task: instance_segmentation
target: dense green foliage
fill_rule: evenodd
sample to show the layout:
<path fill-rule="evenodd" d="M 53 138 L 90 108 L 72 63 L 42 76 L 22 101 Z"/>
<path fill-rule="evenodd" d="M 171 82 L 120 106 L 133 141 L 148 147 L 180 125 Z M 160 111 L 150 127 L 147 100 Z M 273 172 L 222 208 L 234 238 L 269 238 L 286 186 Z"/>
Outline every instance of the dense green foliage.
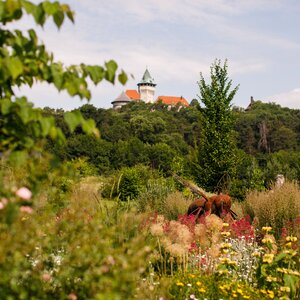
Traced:
<path fill-rule="evenodd" d="M 202 74 L 198 83 L 200 91 L 200 101 L 205 105 L 201 110 L 203 118 L 203 128 L 196 160 L 195 165 L 195 179 L 206 189 L 211 191 L 227 189 L 228 183 L 228 178 L 234 178 L 236 170 L 237 163 L 236 146 L 234 138 L 233 126 L 234 122 L 233 114 L 231 108 L 231 103 L 239 87 L 235 87 L 231 91 L 232 81 L 228 79 L 227 62 L 222 66 L 220 61 L 215 61 L 211 68 L 210 78 L 211 82 L 207 84 Z"/>
<path fill-rule="evenodd" d="M 111 82 L 115 81 L 117 65 L 113 60 L 105 62 L 105 66 L 82 65 L 78 66 L 74 65 L 65 67 L 62 62 L 55 61 L 52 54 L 46 51 L 45 45 L 38 40 L 35 30 L 31 29 L 25 32 L 19 29 L 9 31 L 4 25 L 22 19 L 23 14 L 27 14 L 33 17 L 36 24 L 40 26 L 44 25 L 47 19 L 52 18 L 58 29 L 63 23 L 66 16 L 74 23 L 74 14 L 68 5 L 55 2 L 43 1 L 38 5 L 26 0 L 1 0 L 0 5 L 0 21 L 1 25 L 0 34 L 0 118 L 1 125 L 0 130 L 0 151 L 4 152 L 19 162 L 24 162 L 28 155 L 32 152 L 42 151 L 41 142 L 45 137 L 62 140 L 64 139 L 61 129 L 54 126 L 54 117 L 44 117 L 39 109 L 34 109 L 25 97 L 16 97 L 14 90 L 25 85 L 33 86 L 35 82 L 46 82 L 54 86 L 58 91 L 65 90 L 72 96 L 78 96 L 82 99 L 90 99 L 91 94 L 88 88 L 88 79 L 97 84 L 104 79 Z M 69 113 L 64 114 L 64 120 L 72 132 L 76 126 L 80 125 L 85 132 L 97 134 L 94 120 L 85 120 L 79 112 Z M 118 78 L 123 84 L 127 79 L 127 75 L 122 71 Z"/>
<path fill-rule="evenodd" d="M 56 144 L 49 140 L 47 148 L 61 158 L 71 160 L 83 157 L 97 169 L 98 174 L 106 174 L 124 167 L 131 167 L 142 164 L 159 170 L 166 176 L 170 175 L 170 171 L 179 173 L 188 177 L 198 172 L 197 164 L 191 162 L 197 162 L 200 153 L 203 157 L 206 152 L 205 147 L 201 152 L 201 143 L 206 109 L 200 108 L 199 103 L 195 99 L 192 105 L 178 111 L 177 107 L 170 110 L 160 104 L 132 103 L 124 107 L 119 111 L 108 109 L 97 108 L 89 104 L 84 105 L 79 109 L 84 117 L 93 119 L 100 133 L 100 139 L 84 135 L 80 126 L 71 134 L 62 116 L 63 112 L 59 110 L 44 109 L 45 114 L 54 116 L 56 123 L 62 130 L 67 137 L 66 141 L 61 145 Z M 229 108 L 228 117 L 233 118 L 227 123 L 232 123 L 234 134 L 238 148 L 238 152 L 231 140 L 228 145 L 234 149 L 225 148 L 230 152 L 234 150 L 235 158 L 234 166 L 236 171 L 226 178 L 225 184 L 229 183 L 230 193 L 235 197 L 242 200 L 248 191 L 255 189 L 259 191 L 270 187 L 274 181 L 277 174 L 283 174 L 287 179 L 300 181 L 300 125 L 299 110 L 284 108 L 274 104 L 264 104 L 257 100 L 248 110 Z M 266 137 L 267 141 L 274 139 L 273 132 L 277 131 L 280 121 L 292 134 L 289 139 L 289 143 L 295 145 L 291 148 L 286 148 L 285 136 L 277 135 L 277 142 L 278 148 L 266 152 L 265 148 L 261 147 L 260 128 L 259 123 L 270 118 L 277 118 L 278 122 L 269 122 Z M 249 139 L 245 138 L 245 129 L 248 125 L 250 119 L 252 124 L 248 128 L 248 134 L 254 137 L 249 149 Z M 208 176 L 201 176 L 198 180 L 199 186 L 205 186 Z M 215 185 L 217 176 L 210 181 Z M 210 149 L 210 142 L 206 148 Z M 228 172 L 225 167 L 224 172 Z"/>

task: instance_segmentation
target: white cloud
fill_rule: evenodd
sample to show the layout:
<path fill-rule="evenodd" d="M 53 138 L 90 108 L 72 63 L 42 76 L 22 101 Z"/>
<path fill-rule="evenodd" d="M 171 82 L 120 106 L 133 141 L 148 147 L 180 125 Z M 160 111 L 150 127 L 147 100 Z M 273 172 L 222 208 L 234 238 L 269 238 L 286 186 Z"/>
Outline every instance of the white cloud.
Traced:
<path fill-rule="evenodd" d="M 292 90 L 268 97 L 267 96 L 265 100 L 266 100 L 270 102 L 274 102 L 282 106 L 283 107 L 287 107 L 296 109 L 300 109 L 300 88 L 296 88 Z"/>

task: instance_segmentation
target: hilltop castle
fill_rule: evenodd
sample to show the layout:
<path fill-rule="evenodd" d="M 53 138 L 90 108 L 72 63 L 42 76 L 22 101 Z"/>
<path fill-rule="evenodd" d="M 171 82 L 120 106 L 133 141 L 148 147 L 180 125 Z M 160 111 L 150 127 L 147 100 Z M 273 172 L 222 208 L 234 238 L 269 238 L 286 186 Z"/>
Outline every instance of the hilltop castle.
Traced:
<path fill-rule="evenodd" d="M 138 90 L 127 90 L 122 92 L 115 100 L 111 102 L 113 106 L 113 109 L 118 109 L 132 101 L 143 101 L 146 103 L 153 103 L 161 101 L 164 104 L 168 105 L 169 108 L 173 107 L 177 105 L 185 107 L 190 106 L 186 99 L 182 97 L 170 96 L 158 96 L 155 100 L 155 90 L 156 84 L 150 74 L 147 67 L 142 78 L 138 84 Z"/>

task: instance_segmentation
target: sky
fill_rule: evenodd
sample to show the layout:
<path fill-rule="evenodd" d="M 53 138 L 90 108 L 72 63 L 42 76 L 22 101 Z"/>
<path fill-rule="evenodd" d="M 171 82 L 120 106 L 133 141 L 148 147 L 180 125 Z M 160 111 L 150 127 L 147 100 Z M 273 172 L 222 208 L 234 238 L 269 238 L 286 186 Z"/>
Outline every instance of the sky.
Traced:
<path fill-rule="evenodd" d="M 189 102 L 194 98 L 198 99 L 199 91 L 198 82 L 202 73 L 208 83 L 210 68 L 215 59 L 228 60 L 228 72 L 234 86 L 239 85 L 239 89 L 233 101 L 233 105 L 246 108 L 250 101 L 250 97 L 265 102 L 273 102 L 285 107 L 300 109 L 300 0 L 129 0 L 64 0 L 75 12 L 75 25 L 67 20 L 59 31 L 50 20 L 43 29 L 37 29 L 40 38 L 57 61 L 62 61 L 65 65 L 82 63 L 103 65 L 106 60 L 114 59 L 120 67 L 133 76 L 124 87 L 119 82 L 114 85 L 103 81 L 97 87 L 91 84 L 92 98 L 90 103 L 97 107 L 108 108 L 112 107 L 111 103 L 123 90 L 136 88 L 147 66 L 157 85 L 155 95 L 184 96 Z M 88 102 L 72 98 L 65 92 L 58 93 L 55 88 L 46 84 L 37 84 L 31 88 L 23 87 L 16 91 L 16 95 L 25 95 L 37 107 L 50 107 L 71 110 Z M 11 26 L 23 30 L 36 27 L 30 17 L 26 17 Z M 39 4 L 37 0 L 31 1 Z"/>

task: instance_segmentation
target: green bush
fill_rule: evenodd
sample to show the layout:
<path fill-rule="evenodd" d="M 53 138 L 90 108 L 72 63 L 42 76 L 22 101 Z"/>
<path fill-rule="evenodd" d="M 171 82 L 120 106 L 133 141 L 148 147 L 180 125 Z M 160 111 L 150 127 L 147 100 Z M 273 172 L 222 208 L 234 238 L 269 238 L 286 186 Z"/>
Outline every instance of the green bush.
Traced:
<path fill-rule="evenodd" d="M 139 278 L 146 272 L 147 268 L 148 257 L 151 251 L 144 229 L 140 224 L 145 224 L 142 214 L 138 216 L 134 213 L 119 213 L 117 217 L 108 219 L 107 215 L 96 208 L 95 204 L 83 201 L 79 204 L 73 203 L 56 214 L 46 209 L 39 212 L 21 213 L 10 227 L 1 224 L 0 231 L 1 242 L 0 247 L 0 299 L 73 299 L 76 295 L 77 299 L 134 299 Z M 5 208 L 0 213 L 6 213 Z"/>

